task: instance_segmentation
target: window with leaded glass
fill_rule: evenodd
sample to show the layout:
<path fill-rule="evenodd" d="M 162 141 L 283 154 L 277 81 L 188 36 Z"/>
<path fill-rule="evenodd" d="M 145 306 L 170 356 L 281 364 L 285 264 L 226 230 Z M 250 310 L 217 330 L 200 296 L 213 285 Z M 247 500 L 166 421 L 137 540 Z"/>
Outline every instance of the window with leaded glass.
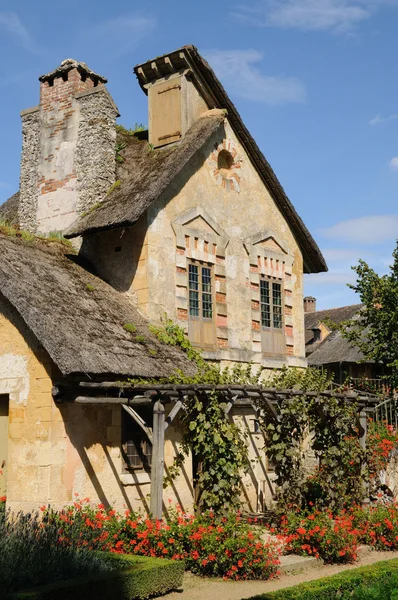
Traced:
<path fill-rule="evenodd" d="M 213 319 L 214 315 L 213 272 L 213 265 L 197 261 L 193 261 L 188 264 L 189 326 L 188 328 L 190 341 L 195 345 L 205 348 L 213 348 L 215 343 L 215 327 Z"/>
<path fill-rule="evenodd" d="M 283 290 L 281 282 L 269 277 L 262 277 L 260 280 L 260 308 L 262 336 L 262 352 L 269 355 L 281 355 L 285 353 L 285 348 L 283 324 Z"/>

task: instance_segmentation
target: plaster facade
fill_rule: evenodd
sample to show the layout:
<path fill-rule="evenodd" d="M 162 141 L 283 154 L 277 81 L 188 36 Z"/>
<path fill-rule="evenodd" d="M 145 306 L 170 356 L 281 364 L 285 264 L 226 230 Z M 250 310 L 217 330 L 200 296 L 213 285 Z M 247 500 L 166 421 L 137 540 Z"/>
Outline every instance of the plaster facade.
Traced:
<path fill-rule="evenodd" d="M 91 502 L 114 506 L 121 511 L 125 508 L 149 510 L 150 475 L 144 471 L 128 472 L 124 468 L 121 447 L 121 431 L 122 407 L 89 407 L 55 403 L 51 393 L 52 385 L 62 377 L 51 359 L 14 310 L 4 298 L 0 298 L 0 333 L 1 345 L 0 368 L 0 395 L 8 396 L 9 412 L 6 495 L 8 507 L 15 511 L 32 511 L 49 504 L 58 510 L 75 500 L 76 495 L 89 498 Z M 266 470 L 261 449 L 265 443 L 261 435 L 255 432 L 253 426 L 255 415 L 251 409 L 237 409 L 234 413 L 234 420 L 249 433 L 249 453 L 254 466 L 244 480 L 246 493 L 242 499 L 250 510 L 256 510 L 260 503 L 270 503 L 272 496 L 272 475 Z M 171 481 L 164 491 L 164 508 L 179 503 L 187 512 L 193 508 L 193 482 L 192 459 L 188 456 L 179 475 Z M 164 477 L 168 476 L 175 457 L 180 452 L 181 434 L 177 419 L 167 430 L 165 444 L 165 462 Z"/>
<path fill-rule="evenodd" d="M 119 290 L 133 295 L 142 311 L 153 321 L 158 322 L 165 313 L 187 330 L 188 324 L 188 284 L 187 261 L 195 259 L 214 266 L 216 347 L 204 353 L 206 357 L 227 364 L 234 362 L 251 362 L 272 369 L 285 365 L 306 367 L 304 335 L 303 286 L 303 263 L 301 251 L 289 227 L 244 151 L 226 119 L 224 127 L 198 152 L 195 158 L 173 183 L 166 194 L 159 198 L 134 227 L 123 230 L 116 230 L 85 236 L 81 251 L 95 266 L 101 276 Z M 283 283 L 283 318 L 285 354 L 277 357 L 264 356 L 261 348 L 259 279 L 262 275 L 274 277 Z M 233 152 L 237 168 L 233 168 L 234 184 L 222 185 L 222 176 L 214 172 L 218 154 L 223 148 Z"/>

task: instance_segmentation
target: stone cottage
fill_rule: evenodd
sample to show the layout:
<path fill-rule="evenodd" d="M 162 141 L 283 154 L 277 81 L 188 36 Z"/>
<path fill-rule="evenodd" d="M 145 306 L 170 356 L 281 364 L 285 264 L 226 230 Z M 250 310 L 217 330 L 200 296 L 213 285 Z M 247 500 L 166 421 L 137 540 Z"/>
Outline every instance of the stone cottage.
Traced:
<path fill-rule="evenodd" d="M 205 358 L 227 365 L 239 362 L 274 369 L 286 365 L 306 367 L 302 275 L 328 269 L 317 246 L 209 65 L 191 45 L 135 67 L 139 85 L 148 97 L 148 131 L 127 131 L 115 124 L 119 112 L 105 85 L 107 80 L 71 58 L 40 79 L 40 104 L 22 112 L 23 141 L 19 192 L 0 208 L 0 217 L 26 231 L 17 237 L 0 234 L 0 459 L 3 464 L 0 487 L 12 509 L 31 509 L 47 503 L 60 507 L 71 501 L 76 493 L 117 507 L 146 505 L 151 479 L 151 416 L 144 407 L 129 410 L 97 394 L 94 406 L 70 402 L 82 396 L 82 386 L 90 390 L 131 377 L 168 377 L 177 367 L 188 372 L 193 366 L 179 349 L 163 346 L 148 328 L 149 323 L 158 323 L 165 313 L 185 329 L 193 345 L 203 350 Z M 272 467 L 260 459 L 263 442 L 256 428 L 253 408 L 241 406 L 233 409 L 231 417 L 249 425 L 251 458 L 257 459 L 244 483 L 246 500 L 252 511 L 264 508 L 272 495 Z M 183 470 L 164 495 L 189 509 L 193 495 L 193 465 L 187 460 Z M 171 466 L 181 440 L 177 419 L 165 431 L 165 472 Z M 54 241 L 39 238 L 56 231 L 71 239 L 77 252 Z"/>
<path fill-rule="evenodd" d="M 365 358 L 359 348 L 349 342 L 342 334 L 339 328 L 341 324 L 354 318 L 358 315 L 362 305 L 358 304 L 318 311 L 316 309 L 316 299 L 312 297 L 306 297 L 304 300 L 306 353 L 309 366 L 313 366 L 325 370 L 333 376 L 336 383 L 343 383 L 349 377 L 355 385 L 355 380 L 368 380 L 373 381 L 376 387 L 382 387 L 381 379 L 384 374 L 383 366 Z"/>

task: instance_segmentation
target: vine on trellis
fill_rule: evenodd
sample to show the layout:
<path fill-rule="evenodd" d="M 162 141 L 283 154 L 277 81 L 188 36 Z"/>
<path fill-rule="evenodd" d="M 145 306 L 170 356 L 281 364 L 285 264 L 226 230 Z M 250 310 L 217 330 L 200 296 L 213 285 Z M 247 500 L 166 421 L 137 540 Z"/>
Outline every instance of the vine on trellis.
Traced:
<path fill-rule="evenodd" d="M 273 463 L 278 487 L 278 504 L 283 510 L 288 506 L 302 507 L 311 502 L 337 509 L 348 503 L 361 501 L 363 470 L 361 466 L 366 454 L 360 449 L 357 422 L 357 408 L 355 403 L 331 396 L 277 395 L 277 419 L 271 419 L 265 404 L 260 404 L 260 425 L 266 441 L 264 451 Z M 226 511 L 238 507 L 241 489 L 241 476 L 250 466 L 245 432 L 224 414 L 225 406 L 215 392 L 202 395 L 198 393 L 186 402 L 180 419 L 184 430 L 181 452 L 169 472 L 171 478 L 176 476 L 187 455 L 191 452 L 196 463 L 201 463 L 195 482 L 201 491 L 198 507 L 202 510 Z M 197 366 L 196 376 L 187 376 L 179 370 L 172 377 L 156 382 L 182 384 L 248 384 L 259 385 L 263 369 L 255 371 L 252 364 L 222 369 L 219 365 L 207 362 L 190 343 L 183 329 L 166 317 L 160 327 L 151 326 L 151 331 L 165 344 L 180 346 Z M 267 386 L 279 389 L 297 389 L 306 392 L 321 392 L 329 388 L 332 381 L 326 374 L 314 368 L 296 369 L 285 367 L 267 380 Z M 319 462 L 319 469 L 308 478 L 304 461 L 310 448 Z"/>

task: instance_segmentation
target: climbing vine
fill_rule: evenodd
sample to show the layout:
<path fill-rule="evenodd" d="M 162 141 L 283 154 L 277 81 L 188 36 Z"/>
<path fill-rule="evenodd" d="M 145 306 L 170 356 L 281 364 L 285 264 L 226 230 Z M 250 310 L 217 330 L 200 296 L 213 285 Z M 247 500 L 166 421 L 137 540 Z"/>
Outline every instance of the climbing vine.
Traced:
<path fill-rule="evenodd" d="M 286 397 L 278 396 L 278 420 L 270 422 L 267 418 L 263 419 L 263 427 L 266 438 L 266 453 L 274 464 L 278 489 L 278 502 L 282 510 L 288 506 L 304 507 L 310 502 L 336 509 L 352 502 L 360 502 L 362 492 L 362 476 L 361 465 L 365 456 L 359 444 L 359 434 L 357 424 L 357 408 L 354 402 L 348 403 L 346 399 L 320 394 L 330 387 L 331 381 L 325 373 L 315 369 L 300 370 L 296 369 L 284 369 L 272 379 L 271 385 L 278 389 L 297 389 L 307 392 L 318 392 L 319 395 L 306 395 Z M 305 466 L 305 460 L 311 451 L 319 466 L 315 471 L 308 476 Z"/>
<path fill-rule="evenodd" d="M 197 393 L 193 396 L 188 398 L 185 402 L 180 420 L 183 426 L 183 440 L 181 452 L 176 458 L 175 463 L 169 471 L 175 477 L 187 456 L 191 453 L 196 467 L 195 486 L 198 491 L 196 498 L 198 508 L 202 511 L 212 509 L 219 512 L 225 512 L 238 507 L 241 490 L 241 475 L 249 469 L 248 447 L 246 441 L 246 432 L 225 415 L 225 406 L 216 392 L 204 394 Z M 190 343 L 183 329 L 165 317 L 161 326 L 150 326 L 151 331 L 162 343 L 181 347 L 186 353 L 189 359 L 196 363 L 197 369 L 195 376 L 187 376 L 180 370 L 166 380 L 157 380 L 158 383 L 191 384 L 258 384 L 261 374 L 261 370 L 256 373 L 250 364 L 242 366 L 238 364 L 233 367 L 222 369 L 219 365 L 205 361 L 201 355 Z"/>
<path fill-rule="evenodd" d="M 278 390 L 299 390 L 305 394 L 275 394 L 276 416 L 271 417 L 265 398 L 260 404 L 260 424 L 265 440 L 264 451 L 274 466 L 279 506 L 282 510 L 292 506 L 302 508 L 311 503 L 337 510 L 362 499 L 365 453 L 360 447 L 356 403 L 331 395 L 322 395 L 323 391 L 330 389 L 332 381 L 327 374 L 313 368 L 303 369 L 283 368 L 267 380 L 266 387 Z M 216 392 L 204 394 L 196 392 L 195 396 L 189 397 L 184 404 L 181 420 L 183 431 L 182 449 L 169 473 L 172 478 L 177 474 L 187 455 L 191 452 L 196 468 L 195 483 L 200 492 L 196 499 L 200 510 L 212 509 L 223 512 L 239 505 L 242 473 L 250 469 L 245 431 L 225 415 L 225 406 Z M 252 364 L 222 369 L 218 364 L 208 363 L 190 343 L 183 329 L 166 317 L 160 327 L 151 326 L 151 331 L 163 343 L 181 347 L 197 366 L 196 375 L 187 376 L 180 370 L 166 380 L 157 380 L 158 383 L 232 385 L 258 385 L 263 377 L 262 369 L 255 370 Z M 309 473 L 307 459 L 311 451 L 318 468 Z"/>

